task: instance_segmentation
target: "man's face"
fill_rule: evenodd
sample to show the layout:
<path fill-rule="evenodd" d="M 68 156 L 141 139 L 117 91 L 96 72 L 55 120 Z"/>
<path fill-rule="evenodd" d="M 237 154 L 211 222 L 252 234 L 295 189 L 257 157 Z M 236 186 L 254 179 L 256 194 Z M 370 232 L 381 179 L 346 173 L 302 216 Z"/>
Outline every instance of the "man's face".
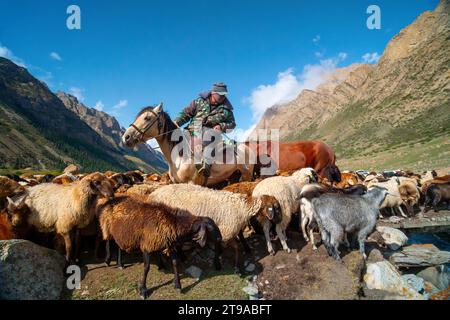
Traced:
<path fill-rule="evenodd" d="M 211 103 L 214 104 L 222 104 L 225 100 L 225 95 L 221 95 L 217 93 L 212 93 L 211 96 Z"/>

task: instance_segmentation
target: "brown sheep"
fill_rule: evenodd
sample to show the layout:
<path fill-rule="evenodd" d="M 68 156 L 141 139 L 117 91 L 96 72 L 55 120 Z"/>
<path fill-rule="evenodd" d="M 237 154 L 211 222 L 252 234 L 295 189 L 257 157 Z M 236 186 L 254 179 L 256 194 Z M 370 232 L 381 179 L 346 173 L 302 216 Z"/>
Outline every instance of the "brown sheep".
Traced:
<path fill-rule="evenodd" d="M 341 182 L 337 183 L 336 186 L 336 187 L 341 188 L 345 188 L 347 187 L 356 185 L 360 183 L 361 182 L 356 174 L 351 172 L 345 172 L 341 173 Z"/>
<path fill-rule="evenodd" d="M 216 249 L 215 264 L 217 270 L 221 268 L 218 254 L 220 250 L 221 235 L 218 228 L 212 219 L 205 217 L 195 216 L 184 210 L 172 208 L 162 204 L 143 202 L 128 196 L 119 196 L 112 200 L 102 202 L 97 208 L 97 213 L 104 241 L 115 240 L 120 249 L 128 252 L 135 249 L 140 249 L 143 254 L 144 262 L 144 274 L 139 287 L 140 294 L 143 299 L 147 298 L 149 293 L 146 286 L 146 280 L 150 265 L 150 254 L 156 252 L 163 252 L 171 257 L 175 277 L 174 282 L 175 288 L 181 290 L 181 285 L 178 272 L 178 260 L 176 248 L 184 242 L 195 240 L 201 247 L 205 247 L 208 237 L 214 241 Z"/>
<path fill-rule="evenodd" d="M 1 176 L 0 177 L 0 210 L 3 209 L 6 205 L 6 198 L 22 192 L 26 189 L 17 182 L 7 177 Z"/>

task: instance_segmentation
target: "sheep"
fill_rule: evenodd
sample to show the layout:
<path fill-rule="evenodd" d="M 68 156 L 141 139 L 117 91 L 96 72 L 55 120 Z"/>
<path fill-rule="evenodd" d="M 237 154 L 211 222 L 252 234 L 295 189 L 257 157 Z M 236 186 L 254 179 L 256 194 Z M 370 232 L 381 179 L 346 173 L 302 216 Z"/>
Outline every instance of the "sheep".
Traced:
<path fill-rule="evenodd" d="M 220 244 L 222 237 L 219 229 L 211 218 L 200 216 L 194 216 L 185 210 L 172 208 L 160 203 L 143 202 L 128 196 L 119 196 L 112 200 L 99 203 L 96 213 L 98 216 L 103 239 L 107 241 L 114 240 L 121 250 L 130 251 L 139 248 L 143 254 L 144 264 L 144 272 L 142 280 L 139 285 L 139 291 L 142 298 L 147 299 L 149 292 L 146 286 L 146 280 L 150 265 L 150 253 L 163 251 L 171 257 L 174 276 L 174 287 L 181 291 L 181 285 L 178 272 L 178 261 L 176 247 L 187 241 L 195 240 L 203 248 L 208 238 L 212 239 L 216 245 L 216 255 L 214 261 L 216 269 L 221 268 L 218 254 L 220 250 Z"/>
<path fill-rule="evenodd" d="M 301 188 L 306 184 L 312 182 L 317 182 L 318 178 L 316 172 L 311 168 L 304 168 L 294 172 L 293 176 L 285 177 L 270 177 L 260 182 L 255 188 L 252 194 L 253 197 L 268 195 L 275 197 L 281 205 L 282 217 L 281 222 L 276 227 L 276 232 L 284 250 L 290 253 L 291 251 L 287 244 L 287 239 L 285 231 L 291 220 L 293 214 L 300 211 L 299 196 L 301 192 Z M 268 251 L 271 255 L 275 254 L 271 241 L 269 232 L 270 230 L 270 222 L 265 220 L 263 227 Z"/>
<path fill-rule="evenodd" d="M 0 210 L 4 208 L 6 205 L 6 198 L 22 192 L 26 189 L 17 182 L 16 181 L 4 176 L 0 176 Z"/>
<path fill-rule="evenodd" d="M 46 183 L 36 186 L 28 188 L 21 197 L 25 197 L 23 202 L 30 208 L 30 213 L 26 219 L 26 223 L 30 226 L 34 226 L 38 231 L 44 233 L 55 232 L 63 237 L 65 242 L 66 256 L 66 260 L 69 264 L 71 257 L 71 233 L 76 228 L 81 229 L 87 226 L 94 219 L 94 213 L 93 209 L 98 198 L 100 197 L 113 198 L 114 194 L 110 183 L 106 177 L 97 172 L 89 175 L 79 181 L 66 185 L 60 185 L 52 183 Z M 21 198 L 13 198 L 13 203 L 20 203 Z"/>
<path fill-rule="evenodd" d="M 352 186 L 357 184 L 361 182 L 357 174 L 356 174 L 352 172 L 343 172 L 341 175 L 341 181 L 335 185 L 339 188 L 342 188 Z"/>
<path fill-rule="evenodd" d="M 266 203 L 264 198 L 257 196 L 248 197 L 242 194 L 238 194 L 227 191 L 209 189 L 201 186 L 190 184 L 174 184 L 159 188 L 149 195 L 148 200 L 161 202 L 167 205 L 187 210 L 193 214 L 199 216 L 207 216 L 214 220 L 221 231 L 223 242 L 232 246 L 235 252 L 234 269 L 236 273 L 240 273 L 240 257 L 238 244 L 235 239 L 243 227 L 247 225 L 251 217 L 258 215 L 266 215 L 269 219 L 273 219 L 273 215 L 276 210 L 272 207 L 273 203 Z"/>
<path fill-rule="evenodd" d="M 334 257 L 336 260 L 341 261 L 340 254 L 338 250 L 340 244 L 344 239 L 345 233 L 356 234 L 359 245 L 359 249 L 364 259 L 367 258 L 365 251 L 365 241 L 367 237 L 374 230 L 379 212 L 379 207 L 389 193 L 387 189 L 374 186 L 368 190 L 366 194 L 360 196 L 340 194 L 324 194 L 311 200 L 312 209 L 320 231 L 323 242 L 329 255 Z"/>
<path fill-rule="evenodd" d="M 313 211 L 310 200 L 323 194 L 328 193 L 335 193 L 351 195 L 362 195 L 367 192 L 367 188 L 363 185 L 357 184 L 359 185 L 348 187 L 343 189 L 337 188 L 316 184 L 307 184 L 302 188 L 300 196 L 301 224 L 301 228 L 303 236 L 308 243 L 310 240 L 314 251 L 318 249 L 315 244 L 314 235 L 314 227 L 316 223 L 314 216 Z"/>
<path fill-rule="evenodd" d="M 439 183 L 437 184 L 433 183 L 427 188 L 424 206 L 421 215 L 425 213 L 427 206 L 432 205 L 435 212 L 439 212 L 437 206 L 441 201 L 447 201 L 448 210 L 450 210 L 450 183 Z"/>
<path fill-rule="evenodd" d="M 246 195 L 249 198 L 251 198 L 254 189 L 259 182 L 239 182 L 241 183 L 236 183 L 223 188 L 223 190 Z M 267 203 L 266 207 L 270 210 L 273 208 L 273 217 L 269 218 L 274 224 L 278 224 L 281 220 L 282 215 L 281 212 L 281 207 L 279 203 L 274 196 L 267 196 L 265 195 L 261 197 L 265 203 Z M 254 225 L 255 222 L 261 226 L 263 226 L 267 218 L 268 220 L 268 214 L 264 215 L 257 215 L 256 217 L 252 217 L 250 221 L 250 225 Z M 250 248 L 245 240 L 242 230 L 239 234 L 239 238 L 244 247 L 246 252 L 250 252 Z"/>
<path fill-rule="evenodd" d="M 29 215 L 30 211 L 28 207 L 24 202 L 24 197 L 20 198 L 22 199 L 16 203 L 9 197 L 7 197 L 8 203 L 7 207 L 2 211 L 0 211 L 0 240 L 7 240 L 24 238 L 28 232 L 29 228 L 24 222 L 25 218 Z"/>
<path fill-rule="evenodd" d="M 70 184 L 73 182 L 77 181 L 77 177 L 69 173 L 66 173 L 56 177 L 52 180 L 52 183 L 56 184 L 65 185 Z"/>
<path fill-rule="evenodd" d="M 400 196 L 410 216 L 413 215 L 414 211 L 414 206 L 419 204 L 420 196 L 420 191 L 415 181 L 411 179 L 403 179 L 399 178 L 400 184 L 398 187 Z"/>
<path fill-rule="evenodd" d="M 397 177 L 392 177 L 386 182 L 369 182 L 367 186 L 369 188 L 373 186 L 377 186 L 385 188 L 389 191 L 389 194 L 384 200 L 379 209 L 387 208 L 391 208 L 392 215 L 395 215 L 394 208 L 398 209 L 403 217 L 407 218 L 401 207 L 403 203 L 400 193 L 399 188 L 400 182 Z M 380 212 L 380 217 L 383 218 L 383 217 Z"/>

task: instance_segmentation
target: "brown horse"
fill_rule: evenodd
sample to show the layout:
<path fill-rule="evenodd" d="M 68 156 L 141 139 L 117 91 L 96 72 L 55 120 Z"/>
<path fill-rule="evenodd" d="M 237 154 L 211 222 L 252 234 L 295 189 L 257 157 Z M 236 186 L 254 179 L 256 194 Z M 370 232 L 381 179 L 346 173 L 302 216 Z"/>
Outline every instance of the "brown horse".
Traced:
<path fill-rule="evenodd" d="M 261 157 L 265 156 L 272 157 L 275 153 L 276 148 L 278 148 L 278 160 L 273 159 L 277 164 L 277 168 L 279 172 L 286 172 L 291 173 L 302 168 L 311 167 L 323 178 L 327 178 L 329 182 L 340 182 L 341 178 L 341 174 L 335 163 L 336 157 L 332 149 L 327 145 L 321 141 L 307 141 L 285 142 L 278 142 L 268 141 L 265 148 L 264 143 L 246 142 L 246 144 L 256 151 L 258 156 L 258 164 L 255 171 L 261 168 Z"/>

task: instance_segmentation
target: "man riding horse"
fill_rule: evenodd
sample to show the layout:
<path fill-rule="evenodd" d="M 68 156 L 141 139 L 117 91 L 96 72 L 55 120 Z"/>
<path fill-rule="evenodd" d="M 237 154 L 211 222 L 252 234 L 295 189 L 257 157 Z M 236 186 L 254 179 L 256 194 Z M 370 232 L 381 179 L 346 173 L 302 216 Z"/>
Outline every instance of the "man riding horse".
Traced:
<path fill-rule="evenodd" d="M 226 96 L 228 93 L 227 86 L 223 83 L 215 83 L 210 91 L 200 93 L 198 98 L 192 101 L 187 107 L 183 109 L 175 120 L 175 123 L 180 127 L 190 121 L 186 129 L 190 132 L 194 146 L 199 146 L 201 150 L 195 150 L 193 152 L 204 151 L 206 147 L 213 142 L 204 138 L 204 133 L 206 129 L 213 129 L 220 133 L 230 129 L 234 129 L 236 125 L 233 113 L 233 108 Z M 203 152 L 201 168 L 197 171 L 207 179 L 211 173 L 212 158 L 205 152 Z M 216 143 L 219 141 L 213 141 Z"/>

